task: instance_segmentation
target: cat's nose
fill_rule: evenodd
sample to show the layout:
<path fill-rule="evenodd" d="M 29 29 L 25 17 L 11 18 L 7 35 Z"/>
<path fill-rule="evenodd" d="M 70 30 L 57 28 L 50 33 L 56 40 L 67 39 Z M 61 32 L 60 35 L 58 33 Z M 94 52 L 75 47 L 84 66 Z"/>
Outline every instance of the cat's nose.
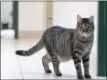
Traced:
<path fill-rule="evenodd" d="M 89 30 L 86 28 L 82 31 L 87 32 Z"/>

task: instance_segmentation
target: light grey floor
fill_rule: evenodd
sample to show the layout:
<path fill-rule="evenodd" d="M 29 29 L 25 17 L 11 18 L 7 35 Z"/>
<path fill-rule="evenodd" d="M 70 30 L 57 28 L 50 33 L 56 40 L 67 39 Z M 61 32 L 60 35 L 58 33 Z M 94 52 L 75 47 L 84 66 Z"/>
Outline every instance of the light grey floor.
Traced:
<path fill-rule="evenodd" d="M 62 63 L 60 67 L 61 71 L 63 74 L 63 76 L 61 77 L 56 77 L 53 71 L 52 63 L 51 65 L 50 63 L 50 68 L 51 68 L 53 73 L 51 74 L 45 74 L 44 69 L 43 71 L 42 63 L 41 59 L 42 57 L 46 52 L 44 48 L 35 54 L 31 56 L 27 57 L 23 57 L 15 55 L 15 51 L 18 49 L 27 49 L 31 47 L 39 41 L 37 40 L 28 40 L 30 39 L 24 40 L 17 40 L 11 39 L 5 38 L 7 39 L 1 39 L 1 79 L 76 79 L 76 73 L 74 65 L 72 60 L 68 62 L 64 63 Z M 97 70 L 93 71 L 92 70 L 94 70 L 93 68 L 91 71 L 91 73 L 93 78 L 96 79 L 104 79 L 104 77 L 98 77 L 94 75 L 94 72 Z M 91 65 L 94 66 L 94 59 L 93 57 Z"/>

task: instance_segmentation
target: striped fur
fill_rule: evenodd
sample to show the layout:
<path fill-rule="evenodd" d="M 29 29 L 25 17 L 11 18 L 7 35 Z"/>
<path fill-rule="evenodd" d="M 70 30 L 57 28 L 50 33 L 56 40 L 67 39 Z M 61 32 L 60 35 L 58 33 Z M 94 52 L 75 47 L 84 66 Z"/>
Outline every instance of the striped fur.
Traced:
<path fill-rule="evenodd" d="M 73 59 L 77 73 L 78 80 L 79 79 L 83 79 L 84 77 L 85 75 L 85 78 L 91 78 L 90 74 L 89 73 L 89 62 L 90 54 L 93 43 L 94 35 L 93 37 L 94 33 L 94 26 L 93 22 L 94 23 L 92 19 L 93 19 L 92 15 L 90 18 L 81 18 L 78 14 L 77 19 L 77 25 L 76 29 L 71 29 L 63 28 L 59 26 L 54 26 L 50 28 L 47 29 L 44 33 L 41 40 L 38 43 L 38 44 L 28 50 L 20 50 L 16 51 L 16 54 L 23 56 L 29 56 L 40 50 L 41 48 L 45 47 L 47 51 L 47 53 L 42 59 L 43 64 L 45 72 L 47 73 L 51 73 L 51 69 L 50 71 L 48 64 L 51 62 L 53 63 L 54 71 L 57 76 L 61 76 L 62 75 L 59 69 L 60 62 L 69 61 L 67 60 Z M 84 67 L 84 76 L 82 74 L 81 66 L 80 64 L 82 60 Z"/>

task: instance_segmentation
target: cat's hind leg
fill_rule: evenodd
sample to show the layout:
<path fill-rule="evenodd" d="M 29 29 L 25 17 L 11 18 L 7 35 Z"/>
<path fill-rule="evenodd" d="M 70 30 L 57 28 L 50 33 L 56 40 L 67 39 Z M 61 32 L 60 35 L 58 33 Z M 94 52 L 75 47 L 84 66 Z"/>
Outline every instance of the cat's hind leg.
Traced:
<path fill-rule="evenodd" d="M 51 55 L 52 59 L 52 60 L 54 71 L 57 77 L 58 76 L 62 76 L 62 72 L 61 74 L 59 67 L 60 63 L 58 59 L 54 54 L 52 57 Z"/>
<path fill-rule="evenodd" d="M 51 58 L 54 70 L 54 71 L 57 77 L 58 76 L 62 76 L 62 74 L 59 69 L 59 65 L 60 63 L 57 57 L 57 56 L 54 51 L 52 47 L 52 43 L 51 46 L 45 38 L 44 41 L 46 49 L 48 52 Z"/>
<path fill-rule="evenodd" d="M 50 54 L 47 54 L 43 56 L 42 61 L 44 69 L 46 73 L 51 73 L 51 70 L 49 68 L 49 63 L 52 61 L 49 55 Z"/>

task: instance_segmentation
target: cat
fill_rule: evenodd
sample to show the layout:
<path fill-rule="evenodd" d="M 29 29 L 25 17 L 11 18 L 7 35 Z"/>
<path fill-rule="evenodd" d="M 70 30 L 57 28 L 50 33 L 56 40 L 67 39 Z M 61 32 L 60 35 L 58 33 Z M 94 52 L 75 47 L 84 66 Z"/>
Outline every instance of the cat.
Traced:
<path fill-rule="evenodd" d="M 47 52 L 47 54 L 43 56 L 42 60 L 43 64 L 44 70 L 46 73 L 51 73 L 51 70 L 49 68 L 49 63 L 52 62 L 55 74 L 57 75 L 55 76 L 62 76 L 62 72 L 61 74 L 59 67 L 61 61 L 62 62 L 67 61 L 72 59 L 75 65 L 76 70 L 77 74 L 77 78 L 79 79 L 90 78 L 91 80 L 91 76 L 89 70 L 90 53 L 93 45 L 94 35 L 94 16 L 90 16 L 89 18 L 83 18 L 79 15 L 77 15 L 77 25 L 75 29 L 63 28 L 60 26 L 54 26 L 47 29 L 42 36 L 41 40 L 34 46 L 28 50 L 17 50 L 16 53 L 17 55 L 24 56 L 29 56 L 33 54 L 38 51 L 44 47 L 46 48 Z M 81 66 L 81 61 L 83 62 L 84 70 L 84 75 L 83 77 Z"/>

